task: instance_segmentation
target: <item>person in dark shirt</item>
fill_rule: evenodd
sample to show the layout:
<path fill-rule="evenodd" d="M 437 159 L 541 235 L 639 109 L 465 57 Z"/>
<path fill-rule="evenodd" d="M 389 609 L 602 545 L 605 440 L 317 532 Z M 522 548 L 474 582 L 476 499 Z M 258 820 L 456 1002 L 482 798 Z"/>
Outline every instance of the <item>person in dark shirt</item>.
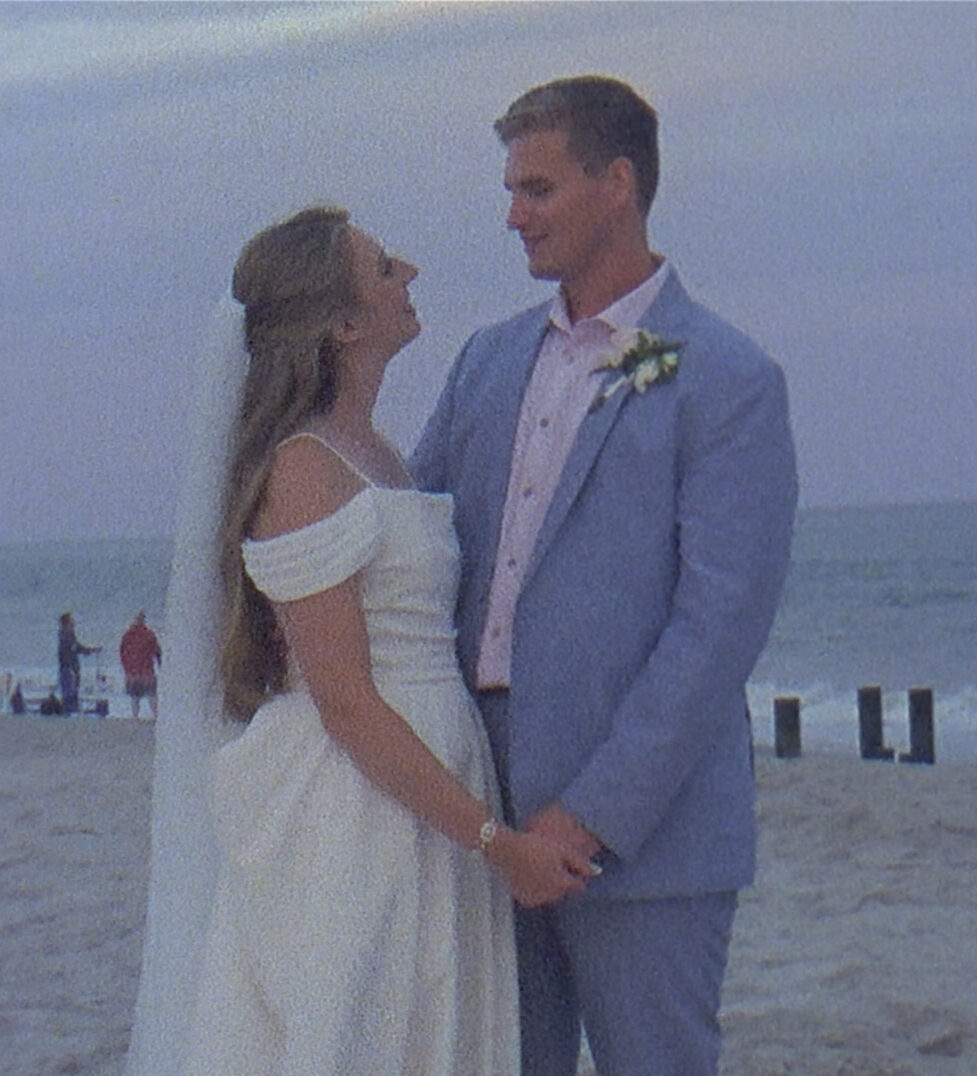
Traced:
<path fill-rule="evenodd" d="M 101 650 L 101 646 L 86 646 L 80 643 L 76 636 L 73 618 L 71 612 L 65 612 L 59 617 L 58 651 L 59 682 L 61 694 L 62 712 L 66 714 L 77 713 L 79 708 L 78 696 L 80 681 L 80 670 L 79 655 L 96 653 Z"/>

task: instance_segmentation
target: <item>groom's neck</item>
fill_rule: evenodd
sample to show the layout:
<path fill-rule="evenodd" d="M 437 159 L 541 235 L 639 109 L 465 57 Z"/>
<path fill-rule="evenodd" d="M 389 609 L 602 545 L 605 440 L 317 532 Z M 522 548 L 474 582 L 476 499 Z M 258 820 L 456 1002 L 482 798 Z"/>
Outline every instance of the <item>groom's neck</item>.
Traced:
<path fill-rule="evenodd" d="M 651 276 L 662 265 L 663 257 L 649 249 L 644 239 L 631 247 L 606 252 L 583 269 L 580 273 L 562 280 L 561 287 L 571 323 L 596 315 L 636 288 Z"/>

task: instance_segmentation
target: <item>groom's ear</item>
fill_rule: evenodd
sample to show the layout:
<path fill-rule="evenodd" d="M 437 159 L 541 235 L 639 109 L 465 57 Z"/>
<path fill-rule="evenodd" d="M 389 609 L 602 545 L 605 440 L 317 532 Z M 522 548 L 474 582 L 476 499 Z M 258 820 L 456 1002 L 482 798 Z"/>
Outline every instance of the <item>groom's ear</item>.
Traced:
<path fill-rule="evenodd" d="M 636 203 L 636 178 L 633 163 L 627 157 L 621 156 L 616 158 L 607 165 L 605 176 L 610 186 L 610 194 L 622 205 L 632 202 Z"/>

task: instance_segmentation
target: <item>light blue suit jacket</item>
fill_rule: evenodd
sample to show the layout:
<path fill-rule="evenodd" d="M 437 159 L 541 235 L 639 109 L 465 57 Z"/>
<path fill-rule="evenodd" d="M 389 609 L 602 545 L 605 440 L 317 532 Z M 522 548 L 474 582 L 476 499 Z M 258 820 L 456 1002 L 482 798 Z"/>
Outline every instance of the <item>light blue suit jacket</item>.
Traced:
<path fill-rule="evenodd" d="M 747 338 L 688 297 L 673 269 L 640 326 L 684 344 L 676 378 L 639 394 L 620 391 L 583 420 L 537 540 L 515 613 L 510 701 L 510 789 L 518 821 L 557 799 L 612 851 L 603 876 L 587 886 L 587 898 L 683 895 L 740 887 L 752 881 L 755 855 L 752 748 L 744 686 L 768 635 L 788 566 L 797 478 L 782 371 Z M 452 492 L 463 561 L 457 613 L 459 656 L 469 685 L 473 687 L 521 400 L 546 330 L 548 303 L 474 334 L 460 353 L 410 464 L 421 489 Z"/>

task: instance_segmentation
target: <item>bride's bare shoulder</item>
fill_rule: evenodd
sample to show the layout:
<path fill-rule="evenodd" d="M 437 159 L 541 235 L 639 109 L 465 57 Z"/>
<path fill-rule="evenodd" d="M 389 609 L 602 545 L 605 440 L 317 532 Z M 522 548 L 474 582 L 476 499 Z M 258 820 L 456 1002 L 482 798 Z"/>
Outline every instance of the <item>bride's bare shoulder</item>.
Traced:
<path fill-rule="evenodd" d="M 290 438 L 277 447 L 271 463 L 260 505 L 251 533 L 252 538 L 264 539 L 301 528 L 333 514 L 361 491 L 367 482 L 319 436 L 311 433 L 301 433 Z"/>

